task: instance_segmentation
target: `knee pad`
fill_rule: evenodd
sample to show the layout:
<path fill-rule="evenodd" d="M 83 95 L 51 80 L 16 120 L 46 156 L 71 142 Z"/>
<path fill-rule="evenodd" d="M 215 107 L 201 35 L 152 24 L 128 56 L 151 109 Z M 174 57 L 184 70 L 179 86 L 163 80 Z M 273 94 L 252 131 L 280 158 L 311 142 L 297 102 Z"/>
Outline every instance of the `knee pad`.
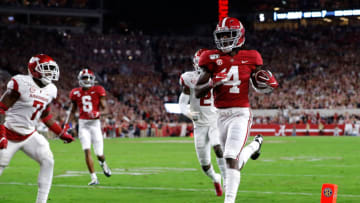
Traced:
<path fill-rule="evenodd" d="M 54 160 L 53 155 L 49 148 L 48 149 L 44 149 L 40 151 L 41 156 L 39 158 L 40 165 L 47 165 L 49 167 L 53 168 L 54 166 Z"/>

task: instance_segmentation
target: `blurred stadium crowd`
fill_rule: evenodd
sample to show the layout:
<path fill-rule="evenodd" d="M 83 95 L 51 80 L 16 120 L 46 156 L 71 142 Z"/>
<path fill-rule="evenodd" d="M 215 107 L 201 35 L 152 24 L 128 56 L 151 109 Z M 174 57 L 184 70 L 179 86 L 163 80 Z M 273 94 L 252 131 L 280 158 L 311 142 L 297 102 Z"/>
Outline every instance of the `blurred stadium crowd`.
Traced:
<path fill-rule="evenodd" d="M 1 0 L 0 3 L 1 6 L 16 6 L 20 7 L 45 8 L 45 7 L 52 8 L 82 8 L 80 9 L 87 8 L 91 8 L 96 1 L 92 0 Z"/>
<path fill-rule="evenodd" d="M 135 135 L 140 135 L 140 130 L 150 130 L 145 132 L 151 134 L 159 132 L 149 129 L 161 129 L 166 123 L 176 123 L 180 118 L 176 115 L 167 113 L 164 108 L 164 102 L 176 103 L 181 90 L 178 81 L 181 73 L 188 70 L 192 70 L 192 56 L 198 48 L 215 48 L 211 35 L 204 37 L 146 35 L 140 31 L 123 34 L 97 34 L 93 33 L 79 34 L 31 29 L 0 29 L 0 61 L 1 81 L 8 81 L 11 76 L 20 73 L 27 74 L 27 62 L 32 55 L 42 52 L 47 54 L 54 58 L 60 66 L 60 80 L 57 84 L 59 91 L 59 97 L 55 103 L 53 109 L 61 123 L 69 104 L 68 94 L 71 89 L 78 86 L 77 75 L 82 68 L 88 67 L 95 72 L 99 83 L 104 86 L 108 93 L 108 103 L 113 114 L 112 118 L 107 119 L 108 126 L 123 126 L 123 131 L 134 130 Z M 293 30 L 281 29 L 257 32 L 249 30 L 246 34 L 246 45 L 248 49 L 256 49 L 261 53 L 268 68 L 275 73 L 281 86 L 268 97 L 251 91 L 250 96 L 252 108 L 257 109 L 312 109 L 360 108 L 360 102 L 360 74 L 358 70 L 360 63 L 359 55 L 360 29 L 356 27 L 323 27 L 319 26 L 315 27 L 308 26 Z M 255 122 L 265 123 L 300 122 L 310 122 L 318 123 L 319 119 L 326 123 L 343 122 L 353 119 L 358 115 L 336 115 L 336 118 L 321 118 L 315 113 L 311 115 L 293 115 L 291 113 L 272 118 L 255 118 Z M 6 89 L 6 82 L 2 82 L 0 93 Z"/>

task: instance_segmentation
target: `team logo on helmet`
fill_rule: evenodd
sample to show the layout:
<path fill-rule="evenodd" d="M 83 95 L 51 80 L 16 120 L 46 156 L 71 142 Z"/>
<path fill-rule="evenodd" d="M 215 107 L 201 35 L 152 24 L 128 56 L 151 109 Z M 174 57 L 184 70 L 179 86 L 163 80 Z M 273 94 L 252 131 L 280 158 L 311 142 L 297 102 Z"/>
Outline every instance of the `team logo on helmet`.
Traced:
<path fill-rule="evenodd" d="M 57 81 L 59 78 L 59 68 L 57 64 L 50 56 L 43 54 L 38 54 L 38 55 L 31 57 L 28 63 L 28 71 L 30 75 L 34 78 L 39 79 L 45 86 L 53 81 Z"/>

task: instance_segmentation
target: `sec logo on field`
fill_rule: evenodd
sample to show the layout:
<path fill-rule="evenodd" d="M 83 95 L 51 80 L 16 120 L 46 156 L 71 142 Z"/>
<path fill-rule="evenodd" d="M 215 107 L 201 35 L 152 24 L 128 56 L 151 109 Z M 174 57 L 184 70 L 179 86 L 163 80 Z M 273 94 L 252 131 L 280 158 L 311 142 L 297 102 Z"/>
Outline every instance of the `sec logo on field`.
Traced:
<path fill-rule="evenodd" d="M 331 197 L 333 193 L 333 192 L 331 188 L 325 188 L 323 192 L 324 196 L 329 197 Z"/>
<path fill-rule="evenodd" d="M 219 66 L 221 66 L 223 63 L 222 59 L 218 59 L 217 61 L 216 59 L 216 64 Z"/>

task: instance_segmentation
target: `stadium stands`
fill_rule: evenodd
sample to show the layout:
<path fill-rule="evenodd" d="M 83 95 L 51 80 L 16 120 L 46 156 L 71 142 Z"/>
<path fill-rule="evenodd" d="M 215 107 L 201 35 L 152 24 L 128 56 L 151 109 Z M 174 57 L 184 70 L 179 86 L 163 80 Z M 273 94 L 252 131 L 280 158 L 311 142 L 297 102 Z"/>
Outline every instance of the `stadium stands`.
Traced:
<path fill-rule="evenodd" d="M 192 69 L 192 54 L 200 47 L 213 48 L 213 38 L 206 38 L 175 36 L 154 36 L 144 34 L 140 31 L 126 34 L 98 34 L 94 33 L 78 34 L 27 29 L 0 29 L 1 40 L 0 45 L 0 68 L 12 75 L 19 73 L 26 73 L 26 66 L 28 58 L 35 53 L 42 52 L 49 54 L 59 63 L 61 69 L 60 90 L 59 98 L 55 105 L 58 111 L 58 118 L 64 118 L 65 112 L 64 108 L 68 105 L 68 91 L 76 85 L 78 71 L 84 66 L 88 66 L 96 72 L 98 81 L 106 88 L 110 95 L 109 102 L 118 125 L 122 124 L 124 116 L 138 122 L 153 120 L 157 123 L 164 122 L 174 122 L 178 120 L 177 115 L 167 114 L 163 106 L 163 102 L 177 102 L 180 91 L 178 80 L 180 73 Z M 360 63 L 358 46 L 360 39 L 360 29 L 356 27 L 337 27 L 302 27 L 297 30 L 273 30 L 257 32 L 248 31 L 246 45 L 251 49 L 257 49 L 262 55 L 266 64 L 275 73 L 280 83 L 280 88 L 273 92 L 270 97 L 251 92 L 250 97 L 253 109 L 317 109 L 356 108 L 360 107 L 359 81 L 360 73 L 356 70 Z M 277 123 L 284 118 L 286 123 L 290 121 L 290 117 L 267 118 L 261 123 Z M 335 119 L 325 118 L 326 123 L 332 123 Z M 265 118 L 256 118 L 257 122 Z M 4 84 L 0 89 L 4 91 Z"/>

